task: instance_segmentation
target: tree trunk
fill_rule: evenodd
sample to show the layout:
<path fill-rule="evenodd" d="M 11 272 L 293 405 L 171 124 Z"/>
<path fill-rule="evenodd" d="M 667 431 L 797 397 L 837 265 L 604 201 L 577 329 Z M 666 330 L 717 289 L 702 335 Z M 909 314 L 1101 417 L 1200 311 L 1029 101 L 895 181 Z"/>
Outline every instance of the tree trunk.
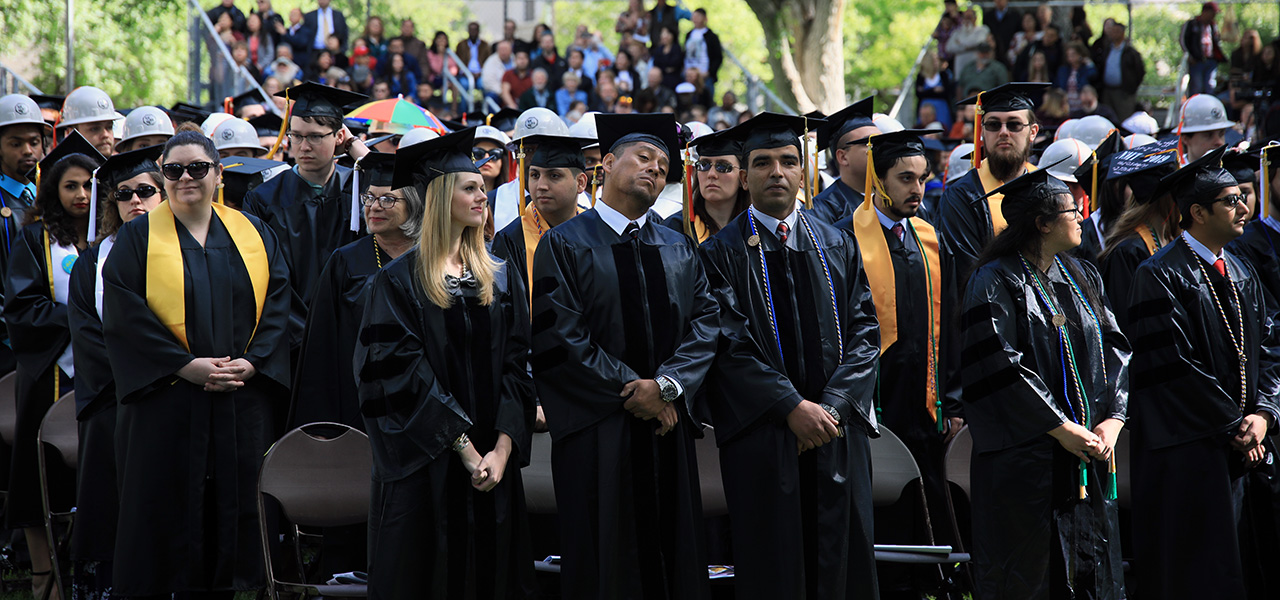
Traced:
<path fill-rule="evenodd" d="M 769 53 L 768 62 L 773 72 L 775 90 L 783 100 L 797 107 L 801 114 L 817 109 L 829 114 L 844 107 L 845 99 L 842 14 L 847 0 L 745 0 L 761 23 Z"/>

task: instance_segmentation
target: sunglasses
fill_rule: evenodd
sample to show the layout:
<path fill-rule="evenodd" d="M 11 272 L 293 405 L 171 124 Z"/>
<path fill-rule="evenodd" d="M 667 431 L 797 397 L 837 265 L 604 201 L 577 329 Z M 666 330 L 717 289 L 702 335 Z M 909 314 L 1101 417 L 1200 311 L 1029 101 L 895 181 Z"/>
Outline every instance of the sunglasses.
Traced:
<path fill-rule="evenodd" d="M 114 192 L 114 199 L 118 202 L 129 202 L 135 194 L 141 199 L 146 199 L 155 195 L 159 190 L 155 187 L 144 184 L 134 189 L 126 188 L 120 188 Z"/>
<path fill-rule="evenodd" d="M 694 166 L 697 171 L 702 172 L 708 172 L 714 168 L 717 173 L 728 174 L 736 170 L 738 168 L 726 162 L 722 162 L 698 161 Z"/>
<path fill-rule="evenodd" d="M 504 152 L 502 149 L 498 148 L 488 150 L 478 147 L 473 147 L 471 151 L 473 161 L 479 161 L 487 158 L 491 160 L 498 160 L 502 158 Z"/>
<path fill-rule="evenodd" d="M 983 123 L 983 127 L 985 131 L 993 133 L 998 132 L 1003 128 L 1007 128 L 1010 133 L 1018 133 L 1025 129 L 1030 124 L 1017 121 L 1013 121 L 1003 122 L 995 120 L 988 120 Z"/>
<path fill-rule="evenodd" d="M 173 163 L 164 164 L 161 169 L 163 176 L 170 181 L 175 181 L 179 180 L 185 171 L 192 179 L 202 179 L 207 176 L 211 168 L 215 167 L 215 163 L 204 161 L 184 165 Z"/>
<path fill-rule="evenodd" d="M 1235 209 L 1238 205 L 1246 202 L 1246 196 L 1238 194 L 1232 194 L 1216 200 L 1213 202 L 1222 202 L 1227 209 Z"/>

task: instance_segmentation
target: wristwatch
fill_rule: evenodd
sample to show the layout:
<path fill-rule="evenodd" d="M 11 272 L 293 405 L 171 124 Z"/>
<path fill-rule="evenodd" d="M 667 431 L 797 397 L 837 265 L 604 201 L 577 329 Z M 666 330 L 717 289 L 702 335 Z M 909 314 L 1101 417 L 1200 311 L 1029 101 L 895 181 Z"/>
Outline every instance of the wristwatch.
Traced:
<path fill-rule="evenodd" d="M 835 419 L 837 425 L 841 424 L 841 416 L 838 410 L 829 404 L 822 403 L 818 405 Z"/>
<path fill-rule="evenodd" d="M 678 387 L 672 379 L 665 375 L 657 377 L 655 380 L 659 387 L 660 395 L 661 399 L 666 403 L 670 403 L 676 400 L 680 393 Z"/>

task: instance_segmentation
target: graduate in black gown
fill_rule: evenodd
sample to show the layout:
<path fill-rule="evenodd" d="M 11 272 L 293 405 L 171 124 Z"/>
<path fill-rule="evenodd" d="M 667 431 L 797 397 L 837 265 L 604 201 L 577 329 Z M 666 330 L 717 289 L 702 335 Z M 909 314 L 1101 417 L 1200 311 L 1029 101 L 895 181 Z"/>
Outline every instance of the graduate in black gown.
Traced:
<path fill-rule="evenodd" d="M 1101 278 L 1090 264 L 1076 259 L 1068 252 L 1080 243 L 1082 210 L 1064 183 L 1039 169 L 996 189 L 1005 196 L 1000 206 L 1008 227 L 985 249 L 968 284 L 962 309 L 963 345 L 962 372 L 965 415 L 972 434 L 971 492 L 975 597 L 1032 599 L 1089 598 L 1119 600 L 1125 598 L 1114 471 L 1111 467 L 1113 448 L 1127 415 L 1129 345 L 1106 306 Z"/>
<path fill-rule="evenodd" d="M 287 428 L 291 429 L 308 423 L 323 422 L 342 423 L 363 431 L 365 424 L 360 412 L 356 383 L 351 366 L 369 282 L 376 273 L 416 244 L 420 233 L 424 206 L 421 194 L 414 186 L 392 189 L 395 154 L 371 152 L 359 160 L 356 166 L 363 189 L 356 198 L 355 209 L 363 212 L 368 235 L 336 250 L 325 265 L 312 300 L 292 392 L 291 408 Z"/>
<path fill-rule="evenodd" d="M 1223 248 L 1242 233 L 1249 212 L 1234 177 L 1220 166 L 1225 147 L 1217 148 L 1161 180 L 1160 189 L 1172 191 L 1180 212 L 1184 233 L 1136 269 L 1129 312 L 1135 348 L 1133 359 L 1133 523 L 1138 576 L 1144 598 L 1273 598 L 1277 590 L 1260 590 L 1245 584 L 1245 573 L 1254 569 L 1242 558 L 1258 540 L 1244 515 L 1245 475 L 1265 459 L 1272 446 L 1265 438 L 1280 415 L 1280 335 L 1265 307 L 1264 291 L 1253 268 Z"/>
<path fill-rule="evenodd" d="M 1123 331 L 1130 334 L 1128 312 L 1133 275 L 1139 265 L 1176 238 L 1181 232 L 1175 204 L 1168 192 L 1155 193 L 1159 179 L 1177 169 L 1174 153 L 1165 153 L 1149 156 L 1147 150 L 1131 150 L 1114 155 L 1108 181 L 1124 187 L 1128 198 L 1124 210 L 1115 218 L 1098 259 L 1099 269 L 1108 292 L 1106 299 Z"/>
<path fill-rule="evenodd" d="M 694 438 L 700 434 L 699 408 L 693 403 L 715 353 L 716 308 L 691 239 L 659 224 L 651 207 L 663 187 L 669 169 L 678 167 L 676 124 L 670 115 L 598 115 L 596 119 L 606 175 L 601 199 L 591 209 L 544 234 L 535 256 L 532 313 L 533 373 L 552 437 L 552 463 L 563 550 L 562 592 L 565 599 L 641 597 L 679 599 L 706 598 L 709 594 Z"/>
<path fill-rule="evenodd" d="M 87 247 L 92 173 L 105 159 L 78 132 L 74 132 L 40 162 L 41 178 L 34 206 L 25 213 L 25 224 L 16 238 L 5 281 L 6 299 L 3 310 L 17 364 L 17 416 L 5 515 L 7 529 L 24 529 L 33 564 L 33 584 L 38 596 L 49 577 L 48 543 L 45 529 L 37 457 L 37 432 L 47 411 L 58 398 L 72 391 L 74 368 L 66 306 L 70 273 L 80 251 Z M 50 504 L 52 510 L 67 510 L 74 503 L 74 476 L 54 464 L 49 476 Z"/>
<path fill-rule="evenodd" d="M 704 135 L 693 140 L 692 144 L 697 156 L 694 168 L 696 184 L 693 189 L 692 206 L 692 228 L 686 229 L 683 211 L 668 218 L 663 224 L 688 235 L 691 230 L 693 238 L 701 245 L 745 210 L 750 204 L 749 193 L 739 182 L 741 142 L 731 138 L 723 131 Z"/>
<path fill-rule="evenodd" d="M 843 232 L 796 209 L 795 196 L 807 179 L 801 136 L 805 119 L 764 112 L 730 132 L 742 143 L 744 169 L 739 179 L 750 194 L 751 206 L 700 248 L 720 311 L 721 343 L 707 387 L 707 401 L 714 424 L 731 524 L 737 598 L 878 598 L 873 547 L 869 437 L 878 435 L 873 399 L 879 343 L 874 304 L 856 244 Z"/>
<path fill-rule="evenodd" d="M 1280 221 L 1277 217 L 1280 185 L 1280 143 L 1262 148 L 1261 164 L 1264 168 L 1259 170 L 1259 181 L 1256 215 L 1246 226 L 1243 234 L 1228 244 L 1227 250 L 1252 266 L 1266 295 L 1268 303 L 1268 313 L 1273 314 L 1280 310 Z"/>
<path fill-rule="evenodd" d="M 296 162 L 292 169 L 274 177 L 248 192 L 244 198 L 242 210 L 260 219 L 272 229 L 284 253 L 294 296 L 291 309 L 291 346 L 295 349 L 300 345 L 308 309 L 323 268 L 333 251 L 354 241 L 358 236 L 359 215 L 353 215 L 350 202 L 351 186 L 351 170 L 334 164 L 335 157 L 345 151 L 353 157 L 362 156 L 367 149 L 343 127 L 343 106 L 368 98 L 363 95 L 313 83 L 305 83 L 279 92 L 276 96 L 294 100 L 289 115 L 288 131 L 290 154 Z"/>
<path fill-rule="evenodd" d="M 520 469 L 529 462 L 533 386 L 526 369 L 529 319 L 513 272 L 486 251 L 482 232 L 487 204 L 481 175 L 470 159 L 474 128 L 399 149 L 392 188 L 417 187 L 426 204 L 419 243 L 376 274 L 370 284 L 354 361 L 361 406 L 373 451 L 373 492 L 369 522 L 369 598 L 504 599 L 528 597 L 533 567 L 529 550 Z"/>
<path fill-rule="evenodd" d="M 954 543 L 948 521 L 949 507 L 943 464 L 946 444 L 964 425 L 958 393 L 951 393 L 947 368 L 953 364 L 951 345 L 955 343 L 950 328 L 954 299 L 947 287 L 952 285 L 947 256 L 940 251 L 940 238 L 934 227 L 918 216 L 930 171 L 921 137 L 937 130 L 907 130 L 871 136 L 866 142 L 873 169 L 866 187 L 870 193 L 854 213 L 836 225 L 854 234 L 871 287 L 880 329 L 880 355 L 875 400 L 878 420 L 904 442 L 921 468 L 933 532 L 920 523 L 914 524 L 920 535 L 912 539 L 884 540 L 890 543 L 918 543 L 922 540 Z"/>
<path fill-rule="evenodd" d="M 115 594 L 130 597 L 165 597 L 176 592 L 202 598 L 230 598 L 235 591 L 256 590 L 266 584 L 257 518 L 257 478 L 262 458 L 272 441 L 274 406 L 286 402 L 290 382 L 287 337 L 290 292 L 287 268 L 273 232 L 255 218 L 214 202 L 222 171 L 212 140 L 195 132 L 180 132 L 167 142 L 161 161 L 168 201 L 121 227 L 103 270 L 103 334 L 117 396 L 116 461 L 120 509 L 114 557 L 113 582 Z"/>
<path fill-rule="evenodd" d="M 938 215 L 934 221 L 942 235 L 956 278 L 956 291 L 961 292 L 977 257 L 991 240 L 1007 226 L 1000 208 L 1003 195 L 989 193 L 1035 167 L 1028 162 L 1039 127 L 1036 121 L 1034 97 L 1050 84 L 1014 82 L 1002 85 L 962 101 L 958 105 L 977 104 L 975 129 L 978 137 L 971 161 L 974 168 L 948 184 L 939 203 Z"/>
<path fill-rule="evenodd" d="M 158 145 L 114 155 L 99 168 L 95 176 L 104 195 L 100 203 L 101 226 L 92 222 L 89 238 L 95 243 L 80 254 L 70 276 L 68 310 L 76 377 L 74 383 L 79 435 L 75 526 L 72 530 L 71 555 L 75 565 L 72 584 L 74 597 L 92 600 L 105 600 L 111 597 L 111 576 L 118 515 L 118 500 L 115 461 L 116 391 L 103 336 L 102 316 L 103 298 L 102 268 L 114 245 L 116 233 L 121 225 L 154 209 L 165 197 L 158 161 L 164 147 Z"/>
<path fill-rule="evenodd" d="M 840 177 L 813 198 L 813 207 L 808 209 L 813 216 L 826 223 L 833 224 L 852 214 L 855 209 L 863 203 L 864 196 L 865 174 L 867 166 L 866 148 L 858 142 L 880 132 L 873 121 L 874 97 L 867 97 L 827 117 L 824 124 L 817 129 L 817 148 L 821 153 L 829 149 Z"/>
<path fill-rule="evenodd" d="M 19 234 L 26 212 L 34 203 L 37 191 L 34 173 L 37 164 L 46 154 L 46 139 L 52 139 L 53 125 L 43 120 L 40 107 L 32 98 L 18 93 L 0 98 L 0 104 L 11 109 L 4 117 L 0 117 L 0 283 L 4 279 L 13 246 Z M 8 374 L 15 369 L 15 361 L 4 325 L 0 322 L 0 374 Z M 0 462 L 8 463 L 7 456 L 0 455 Z"/>

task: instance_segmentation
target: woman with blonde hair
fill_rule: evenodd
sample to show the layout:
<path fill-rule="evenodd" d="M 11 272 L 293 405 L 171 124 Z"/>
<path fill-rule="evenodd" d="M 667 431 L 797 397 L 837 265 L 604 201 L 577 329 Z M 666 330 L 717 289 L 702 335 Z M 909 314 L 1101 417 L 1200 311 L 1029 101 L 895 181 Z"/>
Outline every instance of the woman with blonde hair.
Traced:
<path fill-rule="evenodd" d="M 482 176 L 471 160 L 475 129 L 469 129 L 401 149 L 397 156 L 391 188 L 415 187 L 423 194 L 425 209 L 418 244 L 376 274 L 370 285 L 354 361 L 360 406 L 373 450 L 373 493 L 369 522 L 369 589 L 371 598 L 523 598 L 533 575 L 519 467 L 529 463 L 534 390 L 527 370 L 529 318 L 524 300 L 514 295 L 516 271 L 495 260 L 486 249 L 484 234 L 487 204 Z"/>

